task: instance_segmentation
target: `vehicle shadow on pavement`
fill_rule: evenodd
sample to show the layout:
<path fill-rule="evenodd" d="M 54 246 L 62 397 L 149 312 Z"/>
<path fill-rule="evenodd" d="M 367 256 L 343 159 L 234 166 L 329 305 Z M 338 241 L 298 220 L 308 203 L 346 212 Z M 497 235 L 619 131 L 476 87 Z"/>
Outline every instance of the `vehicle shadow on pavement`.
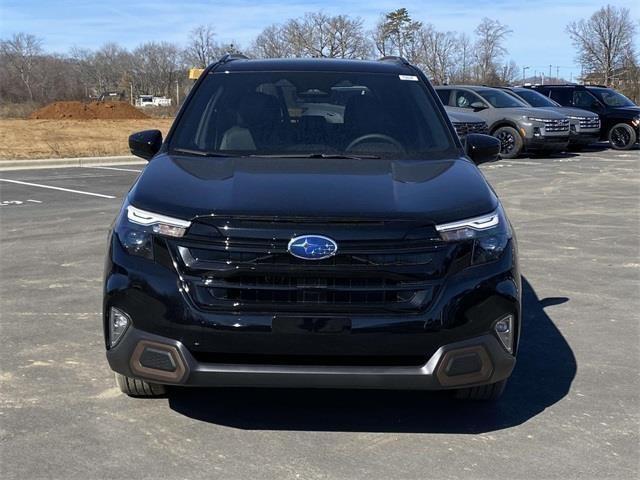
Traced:
<path fill-rule="evenodd" d="M 528 282 L 523 276 L 523 330 L 517 365 L 501 400 L 494 404 L 458 402 L 444 392 L 428 392 L 357 390 L 228 389 L 173 389 L 169 396 L 169 405 L 174 411 L 197 420 L 243 429 L 262 430 L 348 431 L 368 432 L 461 433 L 474 434 L 493 431 L 520 425 L 560 400 L 568 393 L 577 368 L 572 350 L 549 316 L 545 313 L 544 308 L 569 301 L 566 297 L 539 299 Z"/>

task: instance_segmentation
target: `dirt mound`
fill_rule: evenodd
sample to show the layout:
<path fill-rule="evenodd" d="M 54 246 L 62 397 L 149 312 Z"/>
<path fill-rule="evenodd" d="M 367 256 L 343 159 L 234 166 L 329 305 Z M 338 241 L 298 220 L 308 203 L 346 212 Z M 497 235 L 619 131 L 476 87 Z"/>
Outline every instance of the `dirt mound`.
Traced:
<path fill-rule="evenodd" d="M 49 104 L 31 113 L 28 119 L 135 119 L 147 119 L 149 117 L 134 107 L 127 103 L 123 102 L 96 102 L 85 103 L 77 101 L 62 101 Z"/>

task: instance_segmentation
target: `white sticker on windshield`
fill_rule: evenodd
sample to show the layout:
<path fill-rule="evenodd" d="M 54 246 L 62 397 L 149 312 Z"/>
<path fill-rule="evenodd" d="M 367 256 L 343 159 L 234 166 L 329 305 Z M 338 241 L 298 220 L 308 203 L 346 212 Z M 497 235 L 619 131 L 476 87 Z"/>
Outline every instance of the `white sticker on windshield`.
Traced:
<path fill-rule="evenodd" d="M 417 76 L 409 75 L 399 75 L 400 80 L 411 81 L 419 81 L 419 79 Z"/>

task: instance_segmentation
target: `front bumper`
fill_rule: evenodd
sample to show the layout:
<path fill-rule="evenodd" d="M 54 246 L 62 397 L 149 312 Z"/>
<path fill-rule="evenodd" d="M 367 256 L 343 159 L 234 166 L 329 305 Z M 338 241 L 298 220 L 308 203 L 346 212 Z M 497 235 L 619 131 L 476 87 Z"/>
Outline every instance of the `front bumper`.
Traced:
<path fill-rule="evenodd" d="M 131 328 L 117 346 L 107 352 L 107 358 L 111 369 L 126 376 L 142 378 L 152 382 L 188 386 L 312 388 L 355 388 L 378 389 L 440 390 L 492 383 L 508 378 L 515 365 L 515 357 L 506 352 L 494 335 L 489 334 L 446 345 L 438 349 L 423 366 L 318 366 L 284 365 L 220 364 L 198 362 L 181 342 Z M 145 357 L 145 349 L 150 349 L 156 356 L 150 360 Z M 157 356 L 165 354 L 166 362 Z"/>
<path fill-rule="evenodd" d="M 550 136 L 530 137 L 524 139 L 526 151 L 547 151 L 552 152 L 563 151 L 567 149 L 570 139 L 568 134 L 561 136 Z"/>
<path fill-rule="evenodd" d="M 574 133 L 570 136 L 569 143 L 570 146 L 586 146 L 599 141 L 600 139 L 600 132 L 599 130 L 590 132 L 581 131 L 581 132 Z"/>
<path fill-rule="evenodd" d="M 109 365 L 115 372 L 157 383 L 200 386 L 252 386 L 441 389 L 492 383 L 508 377 L 516 359 L 504 349 L 493 332 L 493 324 L 506 314 L 514 316 L 514 352 L 517 352 L 520 329 L 520 277 L 517 266 L 515 241 L 511 241 L 499 260 L 465 269 L 444 279 L 436 297 L 425 311 L 418 314 L 302 314 L 303 320 L 323 321 L 328 318 L 345 317 L 350 325 L 348 331 L 339 332 L 279 331 L 273 327 L 277 314 L 256 312 L 217 312 L 198 308 L 182 288 L 175 270 L 151 261 L 127 254 L 113 236 L 106 265 L 103 320 Z M 108 312 L 112 306 L 130 315 L 131 325 L 115 347 L 109 348 Z M 454 353 L 466 367 L 450 367 Z M 458 374 L 449 376 L 444 369 L 457 368 Z M 313 357 L 314 362 L 304 362 L 305 357 Z M 271 362 L 284 356 L 287 361 Z"/>

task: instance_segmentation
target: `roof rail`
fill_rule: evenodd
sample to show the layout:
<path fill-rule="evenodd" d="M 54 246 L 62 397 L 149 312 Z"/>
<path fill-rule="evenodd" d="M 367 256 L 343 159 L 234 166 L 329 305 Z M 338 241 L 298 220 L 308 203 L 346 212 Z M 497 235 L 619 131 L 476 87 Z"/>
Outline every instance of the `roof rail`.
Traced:
<path fill-rule="evenodd" d="M 219 59 L 219 63 L 225 63 L 233 60 L 237 60 L 242 59 L 247 60 L 250 58 L 245 55 L 240 53 L 228 53 L 224 55 Z"/>
<path fill-rule="evenodd" d="M 407 65 L 411 64 L 404 57 L 398 56 L 384 56 L 380 58 L 379 57 L 378 61 L 385 62 L 393 62 Z"/>

